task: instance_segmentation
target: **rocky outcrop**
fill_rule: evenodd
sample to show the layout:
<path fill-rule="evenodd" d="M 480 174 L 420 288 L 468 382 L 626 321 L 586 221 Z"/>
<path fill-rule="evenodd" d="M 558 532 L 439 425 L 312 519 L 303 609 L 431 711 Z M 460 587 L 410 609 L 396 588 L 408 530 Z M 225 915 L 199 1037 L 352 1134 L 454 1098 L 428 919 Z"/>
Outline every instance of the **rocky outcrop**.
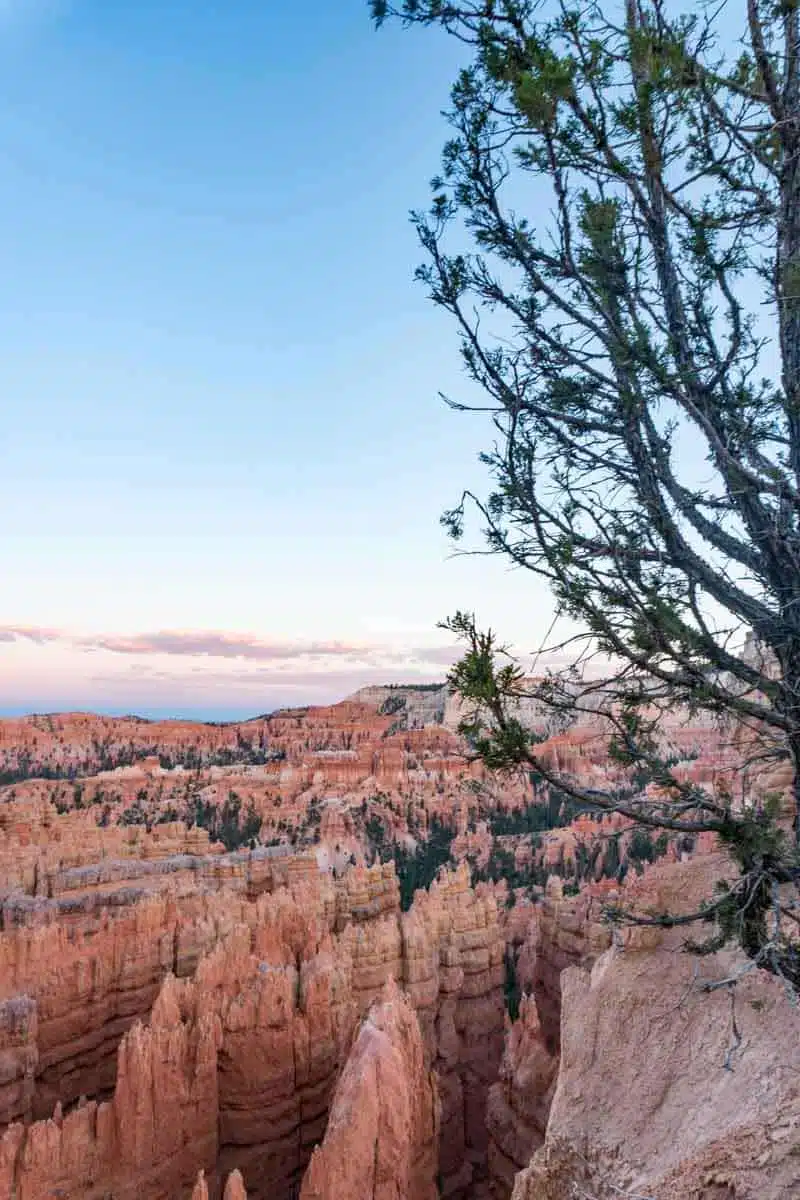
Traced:
<path fill-rule="evenodd" d="M 252 1200 L 267 1200 L 274 1196 L 288 1196 L 298 1184 L 315 1144 L 324 1134 L 332 1090 L 351 1041 L 358 1015 L 349 984 L 349 962 L 328 950 L 303 963 L 298 972 L 293 966 L 279 967 L 259 962 L 253 975 L 243 974 L 237 982 L 238 993 L 225 1003 L 222 1016 L 223 1038 L 219 1062 L 219 1173 L 241 1168 Z M 226 978 L 230 978 L 230 966 L 224 965 Z"/>
<path fill-rule="evenodd" d="M 425 727 L 397 729 L 398 717 L 377 711 L 378 705 L 346 701 L 336 705 L 287 711 L 225 727 L 181 722 L 154 722 L 65 714 L 0 721 L 0 776 L 13 781 L 0 788 L 0 886 L 42 895 L 56 895 L 58 873 L 112 859 L 204 854 L 216 851 L 204 830 L 185 828 L 199 817 L 208 825 L 233 797 L 241 813 L 259 819 L 261 841 L 314 845 L 325 864 L 342 868 L 351 861 L 362 862 L 368 849 L 364 826 L 367 812 L 383 801 L 385 829 L 405 839 L 423 832 L 432 813 L 452 821 L 455 813 L 466 813 L 475 799 L 473 784 L 481 777 L 489 795 L 499 790 L 479 765 L 466 762 L 462 741 L 449 730 L 407 713 L 406 724 Z M 503 782 L 504 804 L 512 807 L 530 798 L 527 785 Z"/>
<path fill-rule="evenodd" d="M 146 1027 L 137 1022 L 119 1046 L 116 1088 L 111 1102 L 81 1104 L 63 1117 L 59 1105 L 53 1119 L 7 1129 L 0 1157 L 22 1200 L 36 1200 L 63 1188 L 64 1194 L 97 1200 L 111 1192 L 118 1198 L 177 1196 L 187 1193 L 201 1168 L 212 1181 L 240 1164 L 251 1182 L 251 1199 L 290 1194 L 323 1130 L 331 1090 L 357 1020 L 344 969 L 325 952 L 303 963 L 299 971 L 292 965 L 277 966 L 250 953 L 250 930 L 239 925 L 222 946 L 203 959 L 193 980 L 165 980 Z"/>
<path fill-rule="evenodd" d="M 603 905 L 609 893 L 615 890 L 615 885 L 608 882 L 585 887 L 578 896 L 564 897 L 562 880 L 551 875 L 542 901 L 531 924 L 527 942 L 522 948 L 519 959 L 519 976 L 522 989 L 535 994 L 538 1016 L 543 1040 L 548 1052 L 558 1054 L 562 1005 L 561 994 L 562 971 L 568 966 L 591 962 L 609 946 L 611 939 L 610 926 L 603 920 Z"/>
<path fill-rule="evenodd" d="M 35 1002 L 28 996 L 16 996 L 0 1003 L 0 1112 L 9 1121 L 29 1119 L 33 1113 L 35 1079 L 39 1056 L 37 1040 L 37 1011 Z"/>
<path fill-rule="evenodd" d="M 17 1196 L 17 1200 L 36 1200 L 55 1195 L 78 1196 L 85 1200 L 102 1200 L 110 1191 L 121 1200 L 177 1194 L 195 1177 L 198 1163 L 214 1163 L 216 1156 L 216 1059 L 220 1036 L 219 1025 L 210 1014 L 190 1026 L 157 1009 L 148 1028 L 137 1025 L 127 1034 L 120 1047 L 117 1085 L 112 1102 L 80 1104 L 64 1116 L 59 1104 L 52 1119 L 27 1126 L 11 1125 L 0 1143 L 0 1194 Z"/>
<path fill-rule="evenodd" d="M 349 699 L 374 707 L 401 722 L 404 728 L 417 728 L 430 725 L 437 725 L 443 722 L 448 693 L 447 685 L 443 683 L 437 686 L 429 685 L 420 686 L 408 685 L 380 686 L 371 685 L 363 687 L 354 693 Z"/>
<path fill-rule="evenodd" d="M 359 924 L 387 915 L 397 915 L 400 906 L 399 887 L 394 863 L 378 864 L 369 869 L 354 868 L 335 881 L 336 897 L 336 931 L 340 931 L 351 922 Z"/>
<path fill-rule="evenodd" d="M 346 954 L 352 965 L 352 990 L 360 1013 L 365 1012 L 389 981 L 402 985 L 418 1015 L 427 1061 L 436 1071 L 442 1110 L 439 1164 L 443 1195 L 458 1195 L 471 1185 L 476 1167 L 484 1168 L 487 1148 L 486 1105 L 489 1087 L 495 1079 L 502 1052 L 504 1011 L 503 994 L 504 942 L 493 888 L 482 886 L 471 888 L 467 867 L 443 873 L 427 892 L 418 892 L 409 913 L 384 917 L 365 923 L 350 922 L 337 941 L 337 954 Z M 380 912 L 377 896 L 367 911 Z M 363 911 L 363 905 L 354 905 L 353 913 Z M 373 875 L 373 890 L 378 888 L 377 877 Z"/>
<path fill-rule="evenodd" d="M 191 1200 L 209 1200 L 208 1186 L 205 1177 L 205 1171 L 201 1169 L 198 1174 L 195 1184 L 192 1190 Z"/>
<path fill-rule="evenodd" d="M 0 995 L 5 991 L 5 1008 L 25 1003 L 31 1014 L 27 1024 L 33 1068 L 29 1076 L 27 1112 L 21 1112 L 5 1102 L 0 1109 L 0 1125 L 21 1116 L 41 1117 L 51 1113 L 58 1100 L 67 1106 L 82 1095 L 101 1096 L 114 1087 L 118 1041 L 137 1018 L 148 1015 L 163 977 L 171 969 L 190 971 L 196 962 L 197 938 L 210 940 L 213 926 L 201 928 L 212 913 L 197 897 L 183 905 L 175 899 L 154 897 L 114 907 L 98 905 L 68 921 L 44 901 L 25 911 L 26 924 L 13 924 L 0 935 Z M 189 932 L 192 922 L 200 926 L 195 937 Z M 181 925 L 186 936 L 182 941 L 178 930 Z"/>
<path fill-rule="evenodd" d="M 633 929 L 598 957 L 593 966 L 571 966 L 562 973 L 561 1058 L 545 1141 L 514 1185 L 513 1200 L 557 1200 L 579 1188 L 601 1200 L 624 1194 L 646 1195 L 658 1200 L 771 1200 L 800 1194 L 800 1094 L 797 1083 L 800 1066 L 800 1017 L 778 982 L 733 951 L 698 960 L 682 951 L 680 931 Z M 723 864 L 712 858 L 651 868 L 635 886 L 640 902 L 687 912 L 709 891 Z"/>
<path fill-rule="evenodd" d="M 0 940 L 0 1021 L 6 1030 L 0 1079 L 0 1127 L 18 1118 L 49 1116 L 58 1100 L 68 1107 L 83 1095 L 103 1099 L 113 1091 L 119 1041 L 137 1019 L 146 1021 L 162 981 L 169 972 L 182 979 L 193 974 L 201 957 L 226 938 L 238 924 L 248 927 L 253 944 L 264 945 L 271 937 L 278 945 L 279 962 L 303 952 L 318 941 L 319 933 L 354 924 L 362 925 L 392 913 L 395 930 L 399 914 L 396 876 L 391 866 L 354 870 L 351 879 L 335 883 L 317 871 L 313 859 L 281 857 L 276 868 L 284 884 L 252 901 L 231 886 L 212 891 L 183 887 L 151 894 L 131 889 L 85 896 L 77 901 L 15 899 L 5 902 Z"/>
<path fill-rule="evenodd" d="M 492 1196 L 502 1200 L 509 1198 L 516 1173 L 528 1165 L 533 1153 L 543 1143 L 558 1072 L 562 1010 L 562 972 L 573 964 L 590 964 L 610 946 L 610 930 L 602 919 L 602 901 L 613 884 L 592 885 L 577 896 L 564 897 L 562 880 L 551 875 L 541 904 L 515 907 L 504 921 L 509 952 L 514 955 L 516 976 L 521 995 L 518 1018 L 506 1028 L 504 1052 L 497 1079 L 490 1088 L 487 1107 L 488 1165 Z M 518 925 L 524 929 L 522 939 Z"/>
<path fill-rule="evenodd" d="M 149 721 L 134 717 L 108 717 L 86 713 L 68 713 L 0 719 L 0 770 L 29 778 L 39 773 L 52 775 L 90 775 L 116 768 L 152 764 L 157 769 L 161 761 L 176 761 L 194 767 L 276 755 L 299 756 L 305 751 L 350 750 L 381 736 L 391 724 L 392 717 L 378 714 L 374 705 L 345 701 L 334 705 L 284 710 L 248 721 L 214 724 L 178 720 Z"/>
<path fill-rule="evenodd" d="M 18 891 L 43 897 L 56 896 L 71 889 L 64 881 L 81 868 L 97 871 L 106 863 L 116 864 L 117 880 L 126 878 L 124 871 L 131 860 L 153 866 L 161 860 L 186 856 L 206 856 L 223 851 L 224 847 L 212 845 L 207 831 L 175 821 L 156 826 L 150 832 L 143 826 L 100 826 L 94 813 L 83 810 L 60 813 L 41 791 L 41 783 L 27 786 L 30 794 L 23 798 L 7 798 L 15 789 L 4 789 L 6 795 L 0 799 L 0 898 Z M 97 885 L 104 882 L 101 873 Z"/>
<path fill-rule="evenodd" d="M 247 1200 L 247 1193 L 245 1189 L 243 1179 L 241 1174 L 238 1170 L 234 1170 L 229 1176 L 226 1182 L 222 1200 Z"/>
<path fill-rule="evenodd" d="M 439 1103 L 435 1078 L 426 1065 L 420 1029 L 414 1010 L 393 983 L 387 984 L 362 1025 L 337 1086 L 323 1142 L 315 1150 L 302 1185 L 300 1200 L 436 1200 L 438 1192 L 436 1185 L 439 1125 Z"/>

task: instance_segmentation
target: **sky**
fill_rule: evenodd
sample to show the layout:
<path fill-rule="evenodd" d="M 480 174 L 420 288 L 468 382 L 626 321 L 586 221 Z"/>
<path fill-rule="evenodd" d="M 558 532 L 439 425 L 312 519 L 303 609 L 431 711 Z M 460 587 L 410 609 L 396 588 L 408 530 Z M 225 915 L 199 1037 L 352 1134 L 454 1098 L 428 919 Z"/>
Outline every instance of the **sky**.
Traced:
<path fill-rule="evenodd" d="M 486 482 L 476 454 L 492 440 L 487 418 L 454 414 L 437 394 L 465 395 L 454 330 L 412 278 L 420 255 L 407 211 L 425 205 L 447 128 L 440 114 L 459 63 L 458 46 L 432 31 L 373 30 L 365 0 L 235 0 L 140 0 L 136 5 L 84 0 L 0 0 L 0 560 L 0 714 L 73 709 L 226 719 L 290 704 L 328 703 L 367 683 L 442 679 L 456 651 L 436 623 L 458 608 L 472 609 L 524 654 L 537 648 L 550 623 L 551 603 L 543 587 L 494 558 L 455 555 L 437 519 L 469 487 Z"/>

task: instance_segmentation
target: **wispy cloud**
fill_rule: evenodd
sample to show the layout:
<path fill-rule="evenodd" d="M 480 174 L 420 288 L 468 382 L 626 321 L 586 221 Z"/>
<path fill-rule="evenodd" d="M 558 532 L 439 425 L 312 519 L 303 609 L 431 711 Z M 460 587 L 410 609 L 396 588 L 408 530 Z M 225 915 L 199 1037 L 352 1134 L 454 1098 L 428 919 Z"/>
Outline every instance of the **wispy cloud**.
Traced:
<path fill-rule="evenodd" d="M 40 645 L 50 642 L 64 640 L 66 636 L 62 631 L 40 627 L 16 626 L 2 626 L 0 630 L 0 642 L 29 641 Z"/>
<path fill-rule="evenodd" d="M 386 667 L 354 665 L 350 667 L 332 667 L 326 670 L 276 669 L 262 666 L 238 671 L 234 667 L 196 671 L 189 675 L 179 671 L 137 671 L 135 676 L 148 682 L 156 680 L 187 687 L 199 693 L 209 690 L 226 689 L 262 689 L 267 685 L 302 692 L 321 687 L 334 689 L 338 696 L 368 684 L 384 684 L 392 681 L 393 673 Z M 431 682 L 431 672 L 419 668 L 402 673 L 404 682 Z M 99 672 L 88 677 L 93 682 L 107 684 L 119 684 L 122 677 L 114 672 Z M 126 686 L 135 681 L 125 676 L 124 681 Z"/>
<path fill-rule="evenodd" d="M 148 632 L 89 633 L 20 623 L 0 626 L 0 655 L 4 667 L 10 662 L 12 671 L 0 671 L 8 695 L 0 695 L 0 700 L 17 709 L 90 708 L 150 711 L 154 705 L 181 711 L 225 712 L 232 705 L 261 712 L 288 705 L 332 703 L 368 684 L 443 682 L 446 669 L 458 658 L 458 647 L 437 642 L 422 646 L 419 631 L 386 630 L 385 639 L 362 643 L 347 639 L 294 639 L 224 630 L 159 630 Z"/>
<path fill-rule="evenodd" d="M 409 655 L 412 659 L 447 667 L 452 666 L 464 652 L 459 646 L 443 645 L 430 647 L 414 647 L 409 651 Z"/>
<path fill-rule="evenodd" d="M 202 656 L 260 661 L 276 661 L 311 657 L 323 659 L 327 658 L 356 657 L 373 654 L 377 648 L 335 641 L 284 642 L 259 638 L 254 635 L 209 631 L 175 631 L 163 630 L 151 633 L 116 636 L 97 636 L 81 639 L 79 643 L 82 647 L 129 655 L 153 655 Z"/>
<path fill-rule="evenodd" d="M 82 653 L 106 652 L 111 654 L 141 658 L 160 656 L 194 659 L 216 659 L 235 660 L 251 664 L 271 664 L 270 671 L 300 661 L 324 669 L 326 664 L 344 663 L 380 668 L 450 665 L 458 655 L 454 648 L 444 645 L 405 648 L 377 643 L 359 643 L 340 640 L 287 640 L 236 632 L 163 630 L 142 633 L 78 635 L 50 628 L 18 625 L 0 627 L 0 643 L 26 641 L 40 646 L 58 641 Z"/>

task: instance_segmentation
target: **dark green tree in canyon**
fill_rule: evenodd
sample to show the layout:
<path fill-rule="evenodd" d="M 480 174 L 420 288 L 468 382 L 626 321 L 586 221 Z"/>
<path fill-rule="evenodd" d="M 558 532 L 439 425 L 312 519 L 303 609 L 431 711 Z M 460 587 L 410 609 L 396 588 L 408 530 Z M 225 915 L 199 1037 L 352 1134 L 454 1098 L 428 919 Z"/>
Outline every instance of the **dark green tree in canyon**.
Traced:
<path fill-rule="evenodd" d="M 552 674 L 537 688 L 540 699 L 568 721 L 584 709 L 603 710 L 610 725 L 610 752 L 630 782 L 603 793 L 552 773 L 513 705 L 527 687 L 520 670 L 468 614 L 457 614 L 448 625 L 467 640 L 467 652 L 450 677 L 472 714 L 464 724 L 479 754 L 494 768 L 524 767 L 595 809 L 620 811 L 645 826 L 690 835 L 713 830 L 728 848 L 738 873 L 711 897 L 699 915 L 715 923 L 706 950 L 736 938 L 755 962 L 798 986 L 800 794 L 800 13 L 796 0 L 687 5 L 649 1 L 575 6 L 526 0 L 372 0 L 372 17 L 446 32 L 462 44 L 465 64 L 452 88 L 447 139 L 429 210 L 412 215 L 426 258 L 417 275 L 457 328 L 470 389 L 451 406 L 490 415 L 494 444 L 483 457 L 493 481 L 488 495 L 465 494 L 444 520 L 458 538 L 469 507 L 480 513 L 489 548 L 549 582 L 559 612 L 587 632 L 583 654 L 599 654 L 611 665 L 601 688 L 575 670 L 569 679 Z M 717 722 L 741 748 L 742 767 L 729 796 L 689 781 L 671 768 L 663 717 L 678 710 Z M 775 803 L 750 803 L 745 780 L 769 759 L 788 759 L 793 769 L 793 813 L 784 820 Z M 643 919 L 676 924 L 669 913 Z"/>

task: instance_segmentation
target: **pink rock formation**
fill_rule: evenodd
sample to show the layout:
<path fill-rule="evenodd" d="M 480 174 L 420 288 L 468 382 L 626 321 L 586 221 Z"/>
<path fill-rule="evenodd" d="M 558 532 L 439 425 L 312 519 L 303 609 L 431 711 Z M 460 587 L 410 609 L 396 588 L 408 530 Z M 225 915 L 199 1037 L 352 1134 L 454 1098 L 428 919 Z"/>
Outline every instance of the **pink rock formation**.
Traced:
<path fill-rule="evenodd" d="M 95 812 L 82 810 L 58 814 L 54 806 L 41 791 L 41 780 L 0 790 L 0 898 L 17 890 L 30 895 L 54 897 L 69 889 L 70 872 L 104 863 L 112 864 L 119 878 L 124 878 L 124 863 L 134 860 L 156 865 L 158 861 L 178 856 L 220 854 L 225 847 L 211 845 L 206 829 L 188 828 L 182 822 L 170 822 L 147 831 L 144 826 L 98 826 Z M 29 793 L 9 799 L 14 791 Z M 103 883 L 101 871 L 96 886 Z"/>
<path fill-rule="evenodd" d="M 699 961 L 681 951 L 681 931 L 636 930 L 601 955 L 592 967 L 569 966 L 562 975 L 561 1062 L 544 1143 L 515 1182 L 513 1200 L 555 1200 L 580 1191 L 602 1200 L 621 1195 L 645 1195 L 656 1200 L 775 1200 L 800 1194 L 800 1095 L 796 1085 L 800 1066 L 800 1017 L 777 981 L 731 950 Z M 669 904 L 674 911 L 691 910 L 708 891 L 723 863 L 711 858 L 653 867 L 636 886 L 641 903 Z M 736 978 L 737 985 L 704 992 L 697 982 Z"/>
<path fill-rule="evenodd" d="M 611 938 L 610 929 L 603 919 L 603 902 L 613 885 L 605 884 L 587 886 L 577 897 L 564 897 L 561 881 L 553 875 L 549 880 L 545 895 L 531 924 L 528 943 L 521 950 L 518 964 L 520 984 L 525 991 L 532 991 L 536 997 L 537 1011 L 544 1043 L 551 1053 L 557 1053 L 560 1041 L 562 972 L 567 966 L 591 962 L 609 946 Z"/>
<path fill-rule="evenodd" d="M 201 1169 L 198 1174 L 198 1176 L 192 1191 L 191 1200 L 209 1200 L 208 1187 L 205 1178 L 205 1172 Z"/>
<path fill-rule="evenodd" d="M 392 715 L 355 700 L 222 727 L 73 715 L 0 722 L 0 767 L 22 777 L 0 791 L 0 1198 L 94 1200 L 243 1200 L 280 1200 L 296 1193 L 305 1174 L 304 1196 L 432 1200 L 435 1176 L 443 1197 L 509 1197 L 516 1171 L 518 1200 L 564 1200 L 576 1186 L 600 1200 L 631 1188 L 660 1200 L 683 1195 L 711 1200 L 797 1194 L 797 1098 L 786 1072 L 797 1070 L 783 997 L 754 970 L 738 985 L 732 1071 L 712 1073 L 730 1047 L 730 997 L 724 989 L 696 1004 L 686 957 L 656 930 L 618 933 L 614 948 L 600 908 L 615 884 L 603 880 L 568 898 L 553 877 L 542 902 L 505 909 L 506 884 L 471 886 L 466 868 L 446 872 L 402 914 L 394 868 L 350 866 L 371 854 L 364 829 L 368 815 L 411 849 L 436 814 L 457 829 L 456 852 L 488 854 L 492 833 L 478 818 L 502 798 L 506 811 L 530 802 L 528 782 L 498 783 L 464 762 L 460 740 L 442 727 L 398 729 Z M 304 843 L 306 853 L 275 845 L 227 854 L 202 830 L 159 817 L 225 803 L 232 791 L 263 818 L 263 832 Z M 698 842 L 696 863 L 662 863 L 624 885 L 625 899 L 660 907 L 696 901 L 725 866 Z M 542 752 L 585 783 L 603 785 L 619 777 L 607 760 L 603 724 L 594 717 L 545 743 Z M 666 732 L 669 746 L 699 756 L 678 769 L 713 786 L 725 776 L 732 752 L 699 727 L 675 720 Z M 539 856 L 552 864 L 613 830 L 628 839 L 625 821 L 581 819 L 547 837 Z M 503 1016 L 504 953 L 510 946 L 524 995 L 514 1025 Z M 24 778 L 38 767 L 96 773 L 81 780 Z M 520 866 L 531 861 L 530 839 L 502 838 Z M 153 825 L 116 823 L 133 806 Z M 703 968 L 739 969 L 740 961 L 723 956 Z M 786 787 L 785 777 L 774 773 L 758 786 Z M 192 773 L 169 765 L 180 760 L 201 763 Z"/>
<path fill-rule="evenodd" d="M 300 1200 L 437 1200 L 436 1183 L 439 1124 L 439 1102 L 435 1079 L 426 1064 L 418 1021 L 411 1006 L 393 983 L 387 984 L 362 1025 L 335 1092 L 324 1140 L 315 1150 L 302 1185 Z"/>
<path fill-rule="evenodd" d="M 232 895 L 152 897 L 131 910 L 139 925 L 141 974 L 133 975 L 132 1008 L 143 1005 L 155 974 L 179 959 L 183 944 L 201 955 L 191 978 L 166 975 L 146 1026 L 134 1024 L 119 1042 L 113 1100 L 80 1104 L 65 1115 L 6 1130 L 2 1161 L 24 1200 L 58 1187 L 90 1200 L 111 1189 L 122 1200 L 135 1193 L 152 1197 L 195 1184 L 199 1168 L 217 1180 L 240 1167 L 252 1200 L 287 1194 L 298 1184 L 314 1145 L 323 1137 L 332 1092 L 358 1020 L 387 982 L 401 981 L 419 1012 L 426 1064 L 439 1072 L 443 1110 L 440 1168 L 452 1193 L 464 1188 L 486 1155 L 485 1103 L 502 1050 L 502 941 L 493 889 L 471 890 L 466 869 L 447 874 L 402 915 L 392 866 L 358 870 L 335 884 L 322 874 L 313 882 L 300 878 L 253 902 Z M 110 921 L 92 936 L 87 928 L 72 944 L 60 924 L 20 928 L 19 937 L 61 939 L 61 966 L 55 958 L 50 975 L 39 957 L 40 985 L 50 980 L 50 991 L 39 991 L 49 1054 L 60 1062 L 56 1086 L 68 1095 L 92 1079 L 91 1062 L 100 1062 L 96 1046 L 84 1061 L 86 1003 L 64 1010 L 77 982 L 94 977 L 80 965 L 94 952 L 94 972 L 105 971 L 126 921 Z M 19 944 L 14 972 L 35 990 L 36 976 Z M 165 923 L 170 956 L 159 959 Z M 110 995 L 116 1004 L 120 979 L 112 974 Z M 76 955 L 74 973 L 63 968 L 71 953 Z M 50 1002 L 63 1017 L 51 1020 Z M 102 1046 L 114 1043 L 108 1032 Z"/>
<path fill-rule="evenodd" d="M 274 906 L 268 897 L 250 903 L 228 890 L 214 894 L 189 891 L 180 892 L 106 894 L 79 905 L 73 914 L 56 902 L 37 901 L 29 908 L 4 910 L 17 913 L 19 923 L 9 922 L 0 937 L 0 1021 L 4 1012 L 11 1023 L 6 1055 L 14 1054 L 16 1067 L 6 1076 L 15 1080 L 12 1091 L 0 1088 L 0 1126 L 19 1117 L 46 1116 L 60 1099 L 66 1106 L 84 1095 L 104 1095 L 114 1088 L 118 1042 L 137 1019 L 146 1019 L 165 974 L 190 975 L 201 956 L 242 921 L 254 929 L 268 918 Z M 309 912 L 312 921 L 318 907 L 323 920 L 332 921 L 336 901 L 331 884 L 319 878 Z M 22 1005 L 26 1011 L 25 1021 L 18 1019 Z"/>
<path fill-rule="evenodd" d="M 18 1200 L 38 1200 L 61 1192 L 87 1200 L 99 1200 L 111 1191 L 122 1200 L 132 1200 L 136 1197 L 177 1194 L 195 1177 L 198 1163 L 214 1163 L 216 1156 L 216 1054 L 221 1031 L 213 1018 L 204 1018 L 193 1027 L 164 1020 L 156 1011 L 148 1030 L 137 1024 L 120 1045 L 117 1087 L 111 1103 L 84 1103 L 62 1117 L 60 1104 L 51 1119 L 27 1126 L 11 1125 L 0 1143 L 0 1180 Z"/>
<path fill-rule="evenodd" d="M 471 1185 L 476 1167 L 482 1169 L 486 1161 L 487 1137 L 485 1118 L 488 1088 L 495 1079 L 502 1052 L 504 1012 L 503 996 L 504 948 L 493 889 L 487 887 L 469 888 L 469 873 L 464 866 L 433 885 L 428 893 L 417 893 L 414 905 L 405 917 L 402 927 L 405 965 L 404 985 L 418 1014 L 426 1044 L 438 1077 L 442 1109 L 442 1127 L 439 1166 L 443 1196 L 459 1194 Z"/>
<path fill-rule="evenodd" d="M 28 996 L 16 996 L 0 1003 L 0 1113 L 9 1121 L 29 1118 L 32 1112 L 35 1087 L 35 1078 L 39 1057 L 37 1038 L 37 1012 L 35 1002 Z"/>
<path fill-rule="evenodd" d="M 234 1170 L 227 1179 L 223 1196 L 223 1200 L 247 1200 L 247 1195 L 241 1174 L 238 1170 Z"/>
<path fill-rule="evenodd" d="M 534 1152 L 544 1141 L 548 1117 L 558 1070 L 558 1057 L 545 1047 L 534 994 L 522 996 L 518 1018 L 508 1030 L 498 1081 L 490 1089 L 487 1110 L 487 1127 L 489 1136 L 488 1167 L 496 1196 L 510 1196 L 516 1173 L 527 1166 Z"/>
<path fill-rule="evenodd" d="M 56 872 L 112 858 L 208 853 L 212 848 L 204 831 L 180 829 L 178 821 L 156 824 L 170 813 L 191 820 L 199 801 L 213 809 L 222 807 L 232 794 L 261 819 L 261 839 L 313 842 L 326 862 L 343 867 L 353 856 L 360 862 L 366 848 L 362 808 L 374 810 L 394 836 L 409 837 L 409 804 L 423 831 L 430 815 L 465 814 L 475 799 L 472 785 L 486 774 L 479 765 L 465 762 L 461 740 L 440 726 L 392 731 L 394 720 L 367 704 L 348 701 L 323 708 L 300 709 L 225 727 L 179 722 L 152 722 L 71 714 L 0 721 L 0 769 L 20 773 L 20 781 L 0 788 L 0 880 L 31 893 L 53 895 L 51 879 Z M 526 784 L 502 783 L 505 806 L 513 807 L 529 799 Z M 79 771 L 80 778 L 35 778 L 36 771 Z M 488 797 L 499 791 L 496 782 L 483 778 Z"/>

